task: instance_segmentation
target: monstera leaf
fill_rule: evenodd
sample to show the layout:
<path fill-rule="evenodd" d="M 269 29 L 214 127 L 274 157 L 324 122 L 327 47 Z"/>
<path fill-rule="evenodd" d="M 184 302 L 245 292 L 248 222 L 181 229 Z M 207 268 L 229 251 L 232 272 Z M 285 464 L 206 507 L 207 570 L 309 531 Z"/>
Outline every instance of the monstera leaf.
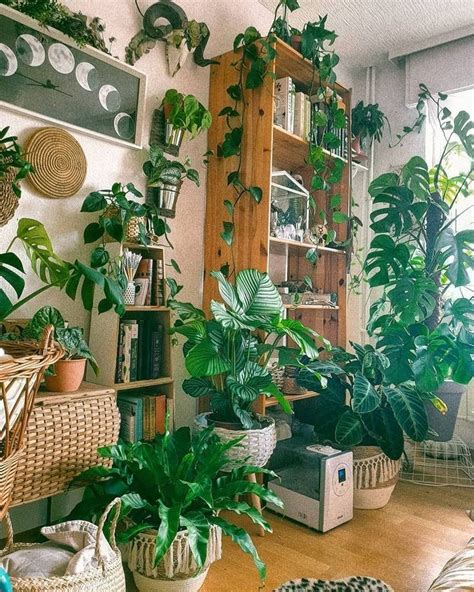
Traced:
<path fill-rule="evenodd" d="M 398 320 L 405 325 L 409 325 L 423 321 L 431 315 L 436 304 L 436 299 L 438 292 L 438 288 L 432 279 L 422 274 L 407 275 L 400 276 L 393 285 L 387 289 L 387 294 Z"/>
<path fill-rule="evenodd" d="M 22 276 L 24 272 L 23 264 L 19 258 L 13 253 L 2 253 L 0 256 L 0 278 L 10 286 L 16 294 L 19 299 L 24 291 L 25 282 Z M 6 318 L 12 309 L 13 304 L 6 292 L 0 287 L 0 320 Z"/>
<path fill-rule="evenodd" d="M 470 118 L 469 114 L 465 111 L 460 111 L 454 119 L 454 131 L 458 136 L 464 147 L 468 156 L 472 159 L 474 158 L 474 123 Z"/>
<path fill-rule="evenodd" d="M 468 285 L 470 281 L 469 274 L 469 270 L 474 268 L 474 258 L 473 254 L 474 246 L 474 230 L 469 229 L 454 233 L 452 229 L 448 227 L 441 234 L 437 242 L 436 246 L 440 254 L 441 264 L 447 267 L 446 274 L 450 281 L 457 287 Z"/>
<path fill-rule="evenodd" d="M 419 222 L 426 211 L 427 207 L 427 203 L 423 202 L 414 202 L 414 194 L 412 190 L 407 187 L 401 186 L 394 186 L 383 189 L 373 200 L 374 205 L 377 206 L 370 216 L 372 223 L 370 226 L 373 231 L 377 233 L 393 233 L 396 237 L 400 236 Z"/>
<path fill-rule="evenodd" d="M 414 156 L 403 168 L 401 173 L 403 182 L 406 187 L 411 190 L 416 197 L 422 200 L 428 200 L 430 193 L 430 182 L 428 166 L 424 159 L 418 156 Z"/>
<path fill-rule="evenodd" d="M 369 194 L 374 198 L 380 193 L 382 193 L 386 188 L 390 187 L 394 187 L 399 185 L 399 176 L 395 173 L 384 173 L 372 181 L 368 189 Z"/>
<path fill-rule="evenodd" d="M 447 324 L 443 323 L 438 326 L 436 330 L 427 335 L 420 335 L 415 340 L 415 358 L 412 366 L 416 384 L 419 389 L 424 392 L 428 392 L 436 390 L 450 374 L 452 366 L 455 366 L 458 360 L 458 352 L 456 342 Z"/>
<path fill-rule="evenodd" d="M 371 287 L 382 286 L 389 283 L 391 275 L 397 277 L 402 274 L 408 264 L 410 257 L 410 252 L 408 248 L 405 244 L 396 244 L 390 236 L 383 234 L 374 238 L 370 246 L 370 250 L 365 262 L 365 271 L 369 277 L 369 283 Z"/>

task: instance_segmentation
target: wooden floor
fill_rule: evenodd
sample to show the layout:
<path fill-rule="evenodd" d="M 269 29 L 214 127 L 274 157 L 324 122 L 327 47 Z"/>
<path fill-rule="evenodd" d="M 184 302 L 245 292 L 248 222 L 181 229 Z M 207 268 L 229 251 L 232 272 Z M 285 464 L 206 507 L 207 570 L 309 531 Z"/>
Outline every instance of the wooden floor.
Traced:
<path fill-rule="evenodd" d="M 226 538 L 223 559 L 212 566 L 201 592 L 268 592 L 278 585 L 292 578 L 307 577 L 331 579 L 357 575 L 368 575 L 382 579 L 391 585 L 396 592 L 425 592 L 448 559 L 474 536 L 474 525 L 464 511 L 474 506 L 474 489 L 420 486 L 407 483 L 399 483 L 388 505 L 379 511 L 356 511 L 352 521 L 325 534 L 321 534 L 267 512 L 275 533 L 261 538 L 254 536 L 262 559 L 266 562 L 268 573 L 266 586 L 260 588 L 256 571 L 251 560 Z"/>

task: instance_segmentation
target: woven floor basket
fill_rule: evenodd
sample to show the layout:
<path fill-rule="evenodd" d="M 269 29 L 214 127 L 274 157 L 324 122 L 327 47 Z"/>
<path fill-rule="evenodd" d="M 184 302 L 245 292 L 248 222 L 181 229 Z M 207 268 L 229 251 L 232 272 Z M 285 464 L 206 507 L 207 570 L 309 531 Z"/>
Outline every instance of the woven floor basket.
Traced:
<path fill-rule="evenodd" d="M 25 456 L 20 459 L 18 473 L 13 492 L 12 505 L 16 505 L 47 497 L 66 490 L 72 479 L 87 468 L 100 464 L 106 464 L 110 466 L 110 462 L 100 458 L 97 453 L 97 447 L 115 443 L 118 439 L 120 419 L 114 393 L 110 392 L 61 402 L 42 406 L 35 406 L 30 418 L 25 445 Z"/>
<path fill-rule="evenodd" d="M 30 341 L 2 341 L 1 346 L 7 355 L 13 356 L 11 360 L 0 363 L 0 521 L 5 516 L 10 503 L 16 472 L 22 459 L 25 436 L 35 397 L 46 368 L 61 358 L 64 352 L 52 339 L 53 327 L 48 325 L 41 343 Z"/>
<path fill-rule="evenodd" d="M 115 541 L 115 533 L 120 507 L 120 499 L 116 498 L 106 509 L 99 522 L 96 542 L 95 557 L 98 563 L 98 567 L 80 574 L 58 577 L 11 578 L 14 592 L 126 592 L 125 579 L 121 556 Z M 115 507 L 114 515 L 110 525 L 110 534 L 109 539 L 115 558 L 111 561 L 105 561 L 101 556 L 99 543 L 101 534 L 108 514 Z M 7 544 L 4 550 L 0 553 L 0 557 L 4 557 L 14 551 L 27 549 L 33 545 L 26 544 L 13 544 L 13 531 L 8 514 L 5 520 L 7 528 Z"/>
<path fill-rule="evenodd" d="M 206 570 L 210 564 L 220 559 L 222 554 L 222 530 L 213 524 L 210 529 L 206 561 L 202 569 L 198 567 L 192 554 L 187 531 L 178 532 L 169 550 L 162 561 L 155 568 L 153 564 L 155 549 L 156 530 L 146 531 L 137 535 L 128 545 L 127 554 L 127 561 L 129 569 L 133 572 L 137 572 L 147 577 L 162 580 L 170 579 L 175 580 L 182 580 L 193 577 Z"/>
<path fill-rule="evenodd" d="M 400 460 L 392 460 L 382 452 L 380 448 L 375 446 L 358 446 L 353 449 L 354 506 L 356 509 L 377 509 L 385 506 L 388 502 L 398 480 L 401 465 Z"/>
<path fill-rule="evenodd" d="M 218 427 L 214 427 L 214 432 L 225 442 L 244 436 L 239 445 L 234 447 L 228 451 L 228 458 L 231 460 L 238 460 L 240 463 L 230 463 L 224 467 L 224 470 L 232 470 L 236 464 L 240 466 L 242 460 L 246 460 L 246 464 L 261 467 L 265 466 L 269 460 L 276 446 L 276 433 L 275 422 L 272 417 L 267 416 L 257 415 L 263 426 L 261 429 L 239 430 L 229 429 Z M 205 413 L 198 415 L 195 419 L 194 428 L 198 430 L 204 429 L 208 426 L 207 417 L 211 413 Z"/>

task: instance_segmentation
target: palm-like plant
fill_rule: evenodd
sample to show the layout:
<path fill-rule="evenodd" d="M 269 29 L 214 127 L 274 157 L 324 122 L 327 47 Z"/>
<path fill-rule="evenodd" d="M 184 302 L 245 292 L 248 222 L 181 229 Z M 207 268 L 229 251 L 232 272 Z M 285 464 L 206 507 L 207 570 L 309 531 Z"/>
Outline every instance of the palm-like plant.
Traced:
<path fill-rule="evenodd" d="M 73 511 L 71 516 L 95 520 L 115 497 L 120 497 L 122 502 L 120 517 L 125 527 L 120 536 L 121 542 L 127 542 L 141 532 L 157 529 L 154 561 L 155 566 L 162 560 L 180 530 L 187 530 L 192 553 L 199 568 L 205 565 L 211 525 L 217 526 L 246 552 L 252 556 L 261 578 L 265 578 L 265 568 L 248 533 L 228 520 L 228 512 L 246 516 L 270 533 L 271 527 L 258 511 L 243 501 L 235 501 L 236 496 L 251 494 L 282 507 L 282 502 L 274 493 L 259 484 L 246 480 L 246 475 L 253 473 L 275 475 L 259 467 L 249 466 L 237 468 L 226 474 L 220 474 L 228 461 L 227 454 L 230 449 L 239 445 L 239 439 L 224 443 L 209 428 L 193 435 L 188 427 L 183 427 L 171 434 L 157 435 L 153 443 L 139 442 L 99 448 L 99 456 L 113 461 L 113 467 L 97 466 L 86 471 L 76 478 L 75 484 L 87 485 L 83 500 Z M 225 519 L 220 514 L 221 510 L 227 512 Z"/>
<path fill-rule="evenodd" d="M 368 188 L 376 209 L 371 215 L 371 227 L 375 234 L 364 268 L 370 287 L 382 289 L 382 295 L 371 305 L 368 332 L 377 339 L 377 347 L 386 354 L 390 362 L 387 372 L 390 381 L 397 384 L 413 379 L 418 389 L 426 392 L 435 391 L 447 378 L 466 385 L 473 377 L 474 338 L 472 331 L 474 308 L 472 300 L 465 297 L 447 299 L 448 289 L 467 286 L 474 266 L 474 229 L 455 231 L 455 208 L 463 196 L 468 196 L 473 177 L 472 165 L 466 173 L 450 178 L 446 168 L 447 159 L 454 149 L 460 149 L 471 161 L 474 157 L 474 125 L 467 112 L 462 111 L 453 118 L 449 109 L 443 105 L 446 95 L 433 96 L 425 85 L 420 85 L 419 115 L 413 127 L 404 129 L 405 133 L 422 128 L 427 102 L 434 105 L 438 122 L 445 139 L 445 144 L 439 161 L 431 172 L 423 158 L 414 155 L 399 173 L 386 173 L 375 179 Z"/>
<path fill-rule="evenodd" d="M 194 397 L 209 397 L 214 420 L 237 423 L 248 429 L 260 426 L 252 407 L 259 395 L 274 396 L 287 412 L 291 412 L 288 403 L 273 381 L 267 367 L 271 356 L 278 354 L 280 364 L 299 365 L 298 356 L 304 355 L 311 359 L 318 358 L 318 347 L 315 342 L 326 348 L 330 347 L 329 343 L 297 320 L 282 318 L 283 307 L 280 295 L 267 274 L 250 269 L 238 272 L 234 284 L 229 282 L 221 272 L 213 272 L 212 276 L 219 282 L 219 290 L 224 303 L 212 301 L 211 305 L 212 319 L 206 320 L 204 312 L 187 303 L 171 302 L 171 306 L 180 317 L 172 331 L 185 337 L 184 351 L 186 367 L 192 377 L 182 382 L 185 392 Z M 297 346 L 291 348 L 281 344 L 286 336 Z"/>

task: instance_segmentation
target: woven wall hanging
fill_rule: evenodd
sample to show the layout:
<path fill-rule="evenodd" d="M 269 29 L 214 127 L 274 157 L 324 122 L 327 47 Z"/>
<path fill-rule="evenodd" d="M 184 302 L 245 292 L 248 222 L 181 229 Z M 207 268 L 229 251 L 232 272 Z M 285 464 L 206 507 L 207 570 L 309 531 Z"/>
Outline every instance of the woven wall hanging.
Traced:
<path fill-rule="evenodd" d="M 34 172 L 27 177 L 30 182 L 42 195 L 53 198 L 63 198 L 72 196 L 78 192 L 84 183 L 87 169 L 86 159 L 82 148 L 71 134 L 59 128 L 49 127 L 40 129 L 31 136 L 26 145 L 26 153 L 34 168 Z"/>
<path fill-rule="evenodd" d="M 2 178 L 0 178 L 0 226 L 4 225 L 12 218 L 19 203 L 19 201 L 12 188 L 12 182 L 14 181 L 17 172 L 15 168 L 8 168 Z"/>

